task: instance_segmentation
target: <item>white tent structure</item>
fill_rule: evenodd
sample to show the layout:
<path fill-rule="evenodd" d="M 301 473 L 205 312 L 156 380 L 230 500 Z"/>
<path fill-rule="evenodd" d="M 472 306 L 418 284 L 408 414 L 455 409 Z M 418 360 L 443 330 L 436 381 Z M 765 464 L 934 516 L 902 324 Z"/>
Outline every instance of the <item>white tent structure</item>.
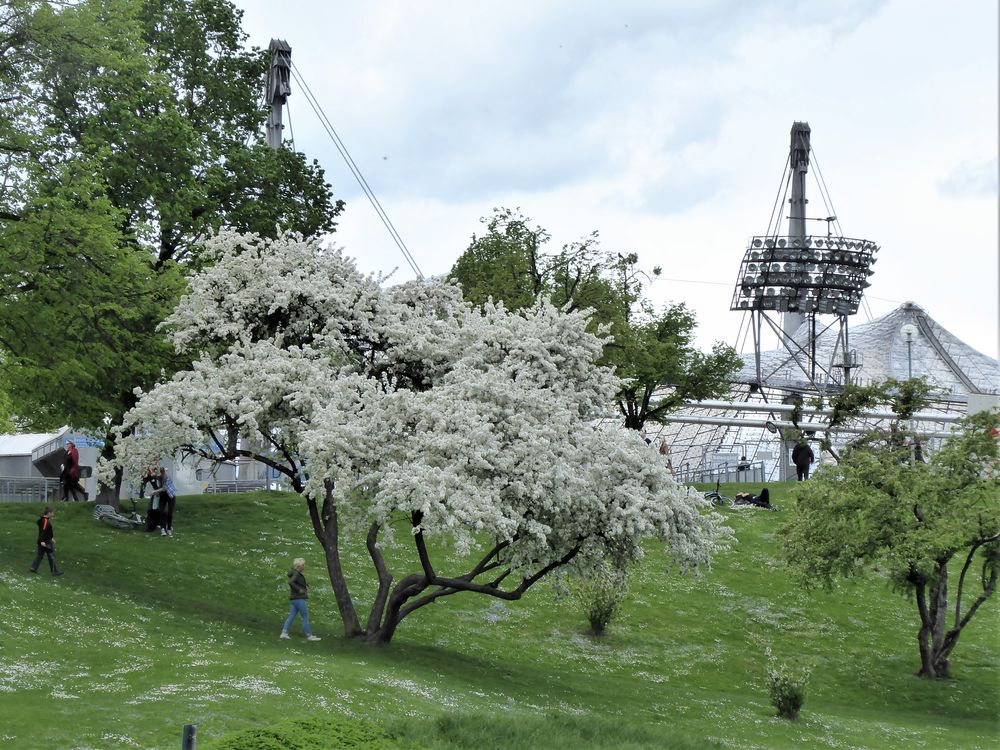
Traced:
<path fill-rule="evenodd" d="M 836 393 L 843 382 L 811 378 L 787 347 L 760 353 L 760 380 L 755 353 L 744 354 L 744 366 L 735 378 L 729 400 L 695 403 L 671 416 L 662 433 L 670 443 L 673 462 L 681 477 L 690 480 L 756 481 L 785 479 L 795 474 L 789 467 L 790 444 L 782 439 L 784 431 L 793 427 L 789 421 L 794 401 L 808 402 L 818 395 Z M 892 378 L 924 377 L 934 389 L 934 402 L 915 422 L 916 429 L 927 436 L 929 445 L 945 436 L 951 424 L 966 413 L 1000 407 L 1000 361 L 978 352 L 941 326 L 920 306 L 909 301 L 888 314 L 850 329 L 849 342 L 852 383 L 869 384 Z M 845 354 L 841 332 L 832 328 L 818 334 L 813 344 L 816 360 L 833 373 Z M 822 429 L 825 413 L 807 407 L 799 425 L 805 429 L 810 421 Z M 811 332 L 806 322 L 791 337 L 803 349 L 809 344 Z M 735 471 L 743 456 L 754 465 L 753 471 Z M 869 423 L 891 418 L 891 414 L 872 414 Z M 842 441 L 850 437 L 850 430 L 843 431 Z"/>
<path fill-rule="evenodd" d="M 852 376 L 852 382 L 864 384 L 892 378 L 904 380 L 910 377 L 924 377 L 934 386 L 940 398 L 958 403 L 968 403 L 969 395 L 1000 394 L 1000 362 L 977 351 L 937 323 L 923 308 L 912 302 L 907 302 L 888 314 L 851 329 L 849 341 L 858 365 Z M 787 351 L 783 349 L 761 353 L 763 384 L 793 391 L 809 391 L 807 381 Z M 816 343 L 816 358 L 837 366 L 837 338 L 830 330 L 818 337 Z M 749 384 L 755 380 L 754 362 L 750 360 L 736 378 L 737 382 Z M 808 344 L 809 331 L 804 323 L 791 338 L 803 348 Z"/>

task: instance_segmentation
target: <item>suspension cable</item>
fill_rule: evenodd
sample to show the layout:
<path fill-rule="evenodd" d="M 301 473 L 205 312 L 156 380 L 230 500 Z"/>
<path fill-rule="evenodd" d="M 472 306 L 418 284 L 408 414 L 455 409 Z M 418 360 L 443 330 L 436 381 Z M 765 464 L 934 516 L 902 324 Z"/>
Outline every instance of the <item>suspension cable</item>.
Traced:
<path fill-rule="evenodd" d="M 374 193 L 329 120 L 318 101 L 304 80 L 298 68 L 293 64 L 291 70 L 292 75 L 303 90 L 307 101 L 319 119 L 322 126 L 339 152 L 381 221 L 418 279 L 422 280 L 424 276 L 415 259 L 409 250 Z"/>
<path fill-rule="evenodd" d="M 818 183 L 825 205 L 828 207 L 829 215 L 835 218 L 834 222 L 837 228 L 837 232 L 839 236 L 843 237 L 844 233 L 835 209 L 824 179 L 814 149 L 812 152 L 812 161 L 815 165 L 818 178 Z"/>
<path fill-rule="evenodd" d="M 790 173 L 789 168 L 791 155 L 789 154 L 786 160 L 772 212 L 766 232 L 766 236 L 777 235 L 780 230 L 780 224 L 784 211 L 784 197 L 787 193 L 790 182 Z"/>

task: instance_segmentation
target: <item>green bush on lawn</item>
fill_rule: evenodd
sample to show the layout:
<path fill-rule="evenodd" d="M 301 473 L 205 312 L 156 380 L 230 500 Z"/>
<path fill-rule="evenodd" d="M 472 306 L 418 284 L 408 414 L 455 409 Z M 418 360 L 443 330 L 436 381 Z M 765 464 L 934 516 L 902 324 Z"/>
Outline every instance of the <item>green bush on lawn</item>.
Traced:
<path fill-rule="evenodd" d="M 268 727 L 246 730 L 233 734 L 207 746 L 207 750 L 346 750 L 356 748 L 368 750 L 398 750 L 401 746 L 382 729 L 366 722 L 348 717 L 328 717 L 288 720 Z"/>

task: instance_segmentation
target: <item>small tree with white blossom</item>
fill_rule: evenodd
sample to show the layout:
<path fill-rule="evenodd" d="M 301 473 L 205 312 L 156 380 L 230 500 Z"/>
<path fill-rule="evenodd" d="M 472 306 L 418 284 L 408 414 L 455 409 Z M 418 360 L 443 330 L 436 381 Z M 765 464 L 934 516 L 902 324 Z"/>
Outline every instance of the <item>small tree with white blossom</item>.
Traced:
<path fill-rule="evenodd" d="M 177 349 L 195 354 L 194 366 L 143 394 L 127 416 L 114 460 L 101 468 L 108 473 L 118 466 L 135 477 L 153 456 L 183 451 L 215 462 L 250 457 L 278 471 L 305 500 L 314 533 L 321 544 L 346 635 L 387 644 L 404 617 L 441 597 L 467 591 L 514 601 L 550 572 L 567 567 L 585 575 L 605 559 L 623 563 L 642 556 L 641 541 L 659 537 L 682 570 L 707 565 L 726 533 L 700 498 L 675 484 L 653 450 L 616 427 L 596 426 L 595 418 L 609 408 L 620 381 L 597 363 L 602 341 L 586 330 L 585 314 L 565 314 L 546 304 L 514 314 L 495 304 L 474 310 L 455 285 L 437 280 L 382 288 L 378 279 L 364 276 L 340 252 L 291 234 L 271 240 L 225 232 L 207 243 L 215 264 L 191 278 L 191 288 L 166 323 Z M 359 530 L 379 582 L 375 601 L 364 621 L 356 610 L 340 556 L 349 530 Z M 413 570 L 400 576 L 391 571 L 382 552 L 387 544 L 413 544 Z M 446 570 L 435 553 L 450 545 L 468 562 L 461 570 Z M 408 528 L 407 541 L 392 533 L 401 521 Z"/>

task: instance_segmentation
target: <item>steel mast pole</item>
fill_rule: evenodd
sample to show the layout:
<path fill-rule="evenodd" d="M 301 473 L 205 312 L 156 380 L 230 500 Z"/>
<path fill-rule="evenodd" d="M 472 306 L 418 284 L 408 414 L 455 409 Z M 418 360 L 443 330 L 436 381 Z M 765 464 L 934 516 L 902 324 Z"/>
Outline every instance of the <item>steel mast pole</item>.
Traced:
<path fill-rule="evenodd" d="M 273 149 L 279 149 L 282 145 L 282 134 L 284 126 L 282 120 L 282 108 L 286 103 L 291 92 L 290 85 L 291 61 L 291 49 L 285 40 L 271 39 L 269 46 L 269 50 L 271 54 L 271 64 L 268 71 L 266 86 L 266 100 L 271 108 L 266 124 L 268 145 Z"/>
<path fill-rule="evenodd" d="M 791 130 L 789 167 L 791 171 L 791 193 L 788 224 L 788 234 L 789 244 L 793 245 L 796 239 L 800 240 L 800 247 L 804 248 L 806 212 L 806 178 L 809 165 L 810 143 L 810 126 L 804 122 L 794 122 Z M 782 330 L 786 337 L 790 337 L 801 326 L 805 316 L 799 311 L 785 311 L 782 317 Z"/>

